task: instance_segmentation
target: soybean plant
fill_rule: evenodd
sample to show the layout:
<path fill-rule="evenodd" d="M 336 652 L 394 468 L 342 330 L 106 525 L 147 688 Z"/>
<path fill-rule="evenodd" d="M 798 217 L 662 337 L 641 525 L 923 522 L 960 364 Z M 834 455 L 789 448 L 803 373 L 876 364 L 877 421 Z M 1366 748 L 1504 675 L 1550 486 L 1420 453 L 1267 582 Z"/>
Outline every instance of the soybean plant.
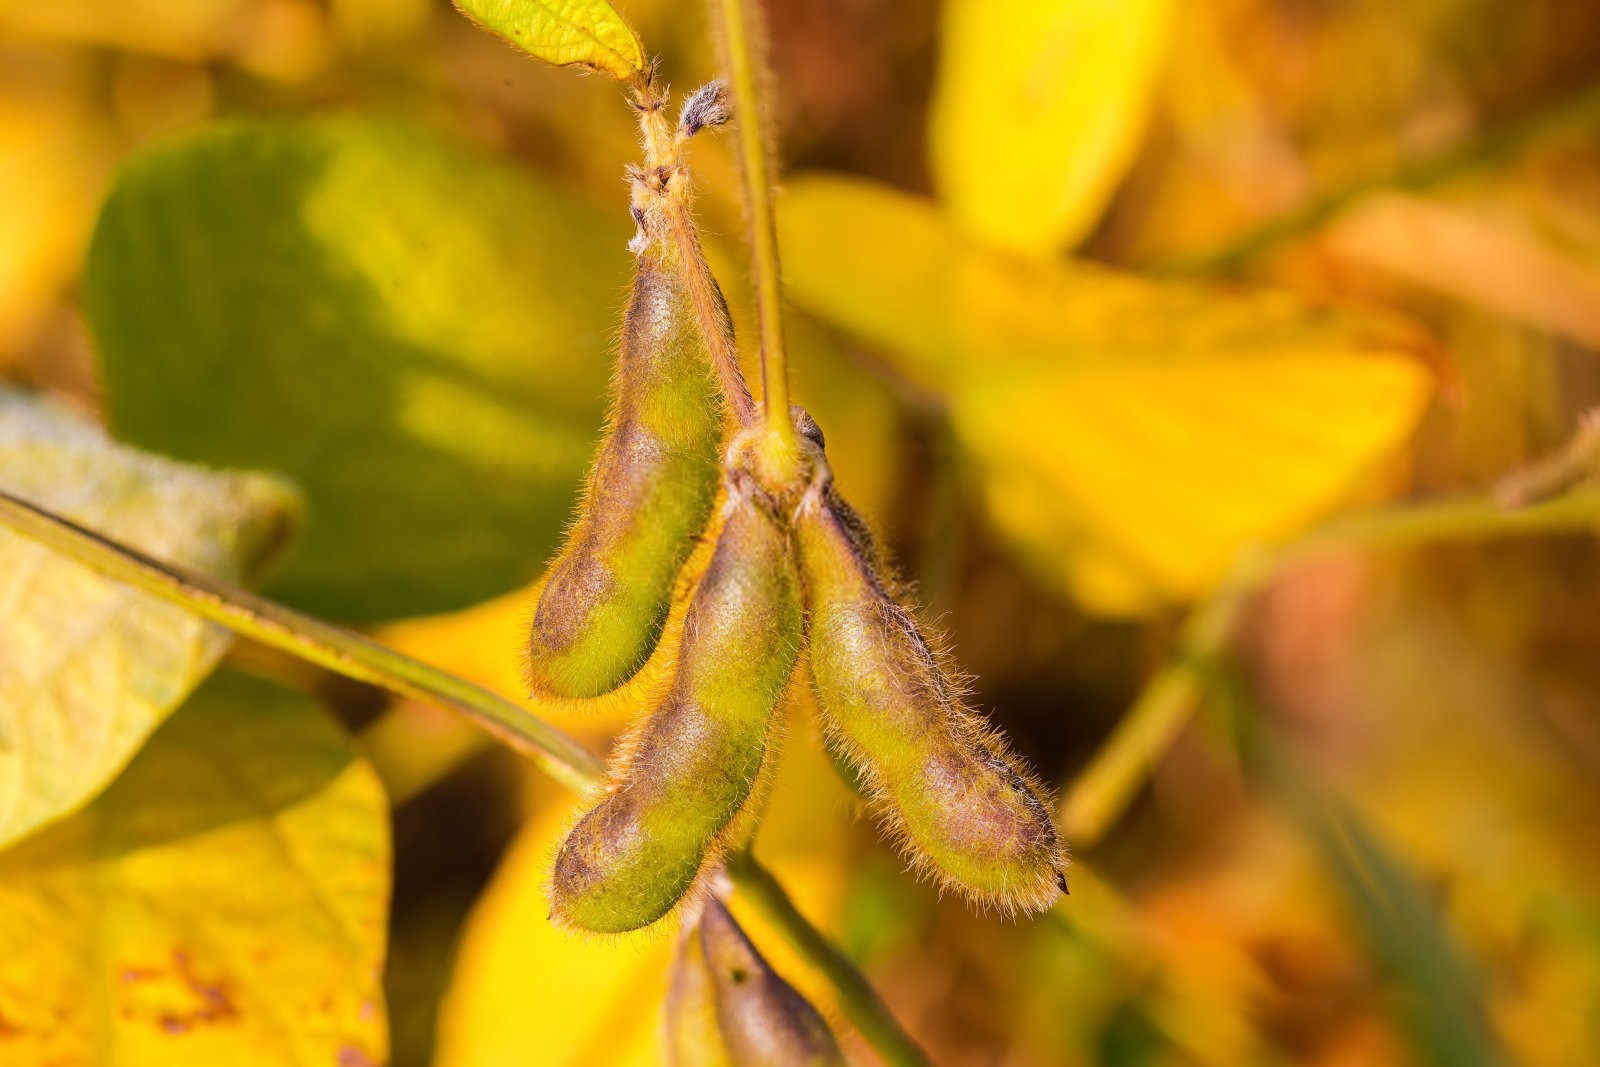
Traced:
<path fill-rule="evenodd" d="M 573 696 L 609 691 L 637 671 L 658 641 L 677 577 L 709 518 L 717 473 L 717 442 L 730 436 L 721 464 L 722 496 L 714 552 L 690 599 L 666 692 L 615 750 L 604 797 L 579 819 L 555 857 L 552 916 L 573 927 L 612 934 L 648 926 L 700 893 L 725 850 L 750 836 L 774 762 L 777 713 L 803 644 L 809 638 L 809 670 L 829 743 L 860 771 L 883 821 L 919 869 L 980 902 L 1009 911 L 1043 909 L 1065 888 L 1062 853 L 1043 793 L 1001 736 L 965 703 L 865 527 L 834 486 L 820 428 L 799 407 L 788 412 L 796 447 L 776 459 L 737 367 L 726 305 L 704 261 L 691 219 L 684 142 L 729 117 L 727 93 L 715 82 L 690 97 L 674 130 L 664 121 L 665 96 L 648 77 L 634 94 L 646 148 L 646 164 L 630 172 L 638 274 L 623 326 L 615 414 L 596 463 L 571 542 L 555 563 L 535 615 L 531 644 L 534 686 Z"/>

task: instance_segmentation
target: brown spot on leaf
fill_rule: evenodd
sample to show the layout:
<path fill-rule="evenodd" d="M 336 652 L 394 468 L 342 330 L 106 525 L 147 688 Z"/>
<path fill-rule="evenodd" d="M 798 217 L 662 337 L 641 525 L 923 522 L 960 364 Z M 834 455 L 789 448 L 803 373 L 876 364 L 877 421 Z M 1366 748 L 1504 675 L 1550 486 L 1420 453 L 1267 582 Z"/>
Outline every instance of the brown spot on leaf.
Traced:
<path fill-rule="evenodd" d="M 157 1024 L 163 1032 L 176 1035 L 186 1033 L 198 1025 L 218 1024 L 237 1020 L 241 1014 L 232 999 L 227 982 L 205 980 L 196 972 L 187 951 L 179 949 L 173 952 L 173 973 L 198 1003 L 193 1009 L 186 1011 L 168 1010 L 157 1017 Z M 160 972 L 152 971 L 139 976 L 145 978 L 152 977 Z"/>
<path fill-rule="evenodd" d="M 377 1067 L 376 1062 L 357 1046 L 347 1044 L 341 1046 L 338 1055 L 338 1067 Z"/>

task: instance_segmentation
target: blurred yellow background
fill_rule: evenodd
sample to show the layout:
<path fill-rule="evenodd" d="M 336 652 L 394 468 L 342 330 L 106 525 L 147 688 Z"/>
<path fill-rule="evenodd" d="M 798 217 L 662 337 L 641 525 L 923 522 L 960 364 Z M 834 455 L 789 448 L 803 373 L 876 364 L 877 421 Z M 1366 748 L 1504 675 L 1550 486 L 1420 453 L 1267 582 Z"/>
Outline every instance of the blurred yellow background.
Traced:
<path fill-rule="evenodd" d="M 793 695 L 784 766 L 756 847 L 810 918 L 839 941 L 939 1065 L 1600 1064 L 1600 519 L 1521 528 L 1494 518 L 1495 482 L 1561 447 L 1600 398 L 1600 4 L 1583 0 L 772 0 L 768 8 L 794 395 L 821 423 L 841 486 L 887 542 L 989 712 L 1058 795 L 1074 858 L 1071 896 L 1033 921 L 987 916 L 912 880 L 821 749 L 802 686 Z M 537 574 L 566 522 L 599 422 L 630 261 L 623 167 L 637 157 L 634 117 L 613 82 L 535 63 L 432 0 L 0 0 L 0 379 L 63 399 L 138 446 L 189 460 L 283 471 L 310 499 L 304 543 L 269 592 L 520 699 L 519 652 Z M 395 1065 L 654 1064 L 670 935 L 605 942 L 551 928 L 544 879 L 572 799 L 435 711 L 403 704 L 363 739 L 397 806 L 386 992 Z M 691 150 L 709 254 L 754 359 L 737 171 L 727 138 L 700 136 Z M 618 2 L 678 94 L 711 77 L 714 58 L 699 5 Z M 859 1063 L 874 1062 L 822 982 L 743 914 L 773 965 L 814 998 Z M 1459 497 L 1465 517 L 1417 532 L 1339 535 L 1344 520 Z M 639 710 L 636 690 L 596 713 L 529 705 L 599 747 Z M 373 695 L 314 683 L 353 729 L 373 720 Z"/>

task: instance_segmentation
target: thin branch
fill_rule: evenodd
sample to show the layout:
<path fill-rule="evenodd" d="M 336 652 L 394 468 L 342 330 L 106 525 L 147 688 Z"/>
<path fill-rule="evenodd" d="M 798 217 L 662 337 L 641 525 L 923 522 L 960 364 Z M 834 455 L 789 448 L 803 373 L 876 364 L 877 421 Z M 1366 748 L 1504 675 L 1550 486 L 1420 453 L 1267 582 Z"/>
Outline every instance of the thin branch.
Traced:
<path fill-rule="evenodd" d="M 1581 417 L 1578 430 L 1566 446 L 1553 454 L 1539 459 L 1511 473 L 1497 483 L 1494 492 L 1496 500 L 1503 506 L 1509 508 L 1523 507 L 1555 495 L 1586 479 L 1600 479 L 1600 407 L 1595 407 Z"/>
<path fill-rule="evenodd" d="M 1361 548 L 1393 548 L 1449 541 L 1480 541 L 1511 536 L 1593 530 L 1600 524 L 1600 488 L 1582 488 L 1525 508 L 1509 509 L 1487 497 L 1464 497 L 1383 510 L 1337 520 L 1274 552 L 1245 558 L 1223 588 L 1195 610 L 1186 624 L 1176 658 L 1153 677 L 1086 769 L 1071 783 L 1059 811 L 1067 840 L 1084 847 L 1096 843 L 1120 815 L 1196 709 L 1214 667 L 1231 640 L 1245 601 L 1290 565 L 1331 551 Z"/>
<path fill-rule="evenodd" d="M 780 266 L 772 202 L 772 171 L 768 141 L 762 124 L 766 117 L 762 96 L 764 39 L 758 0 L 709 0 L 721 58 L 733 96 L 742 174 L 749 217 L 754 280 L 758 309 L 762 371 L 762 404 L 767 428 L 787 454 L 796 453 L 795 431 L 790 416 L 786 353 L 782 317 Z"/>
<path fill-rule="evenodd" d="M 1232 636 L 1245 596 L 1242 588 L 1229 586 L 1196 609 L 1185 623 L 1177 654 L 1145 687 L 1090 763 L 1072 783 L 1061 804 L 1059 819 L 1065 839 L 1077 846 L 1093 845 L 1120 815 L 1191 716 L 1205 688 L 1208 665 L 1214 663 Z"/>
<path fill-rule="evenodd" d="M 645 170 L 636 173 L 636 184 L 648 192 L 664 223 L 665 235 L 678 259 L 693 310 L 727 403 L 738 426 L 747 428 L 756 422 L 755 404 L 741 370 L 727 305 L 706 260 L 692 213 L 692 183 L 683 156 L 683 137 L 674 132 L 666 114 L 666 98 L 651 79 L 634 86 L 631 101 L 638 112 L 645 157 Z"/>
<path fill-rule="evenodd" d="M 509 701 L 481 687 L 353 633 L 193 571 L 163 563 L 17 497 L 0 490 L 0 523 L 107 576 L 176 604 L 239 633 L 348 677 L 407 696 L 436 702 L 465 715 L 507 745 L 528 756 L 553 777 L 579 792 L 598 785 L 604 772 L 599 759 L 573 739 Z"/>

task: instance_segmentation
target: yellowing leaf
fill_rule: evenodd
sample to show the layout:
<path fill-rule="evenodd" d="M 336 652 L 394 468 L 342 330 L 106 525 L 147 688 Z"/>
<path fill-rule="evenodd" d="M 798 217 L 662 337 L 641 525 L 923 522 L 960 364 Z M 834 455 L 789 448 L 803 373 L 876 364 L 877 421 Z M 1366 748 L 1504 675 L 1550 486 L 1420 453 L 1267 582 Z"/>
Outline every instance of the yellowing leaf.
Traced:
<path fill-rule="evenodd" d="M 1562 255 L 1560 250 L 1544 243 L 1523 220 L 1488 215 L 1421 196 L 1392 193 L 1369 197 L 1339 220 L 1328 236 L 1336 253 L 1364 267 L 1382 271 L 1569 336 L 1592 348 L 1600 348 L 1600 270 Z"/>
<path fill-rule="evenodd" d="M 609 73 L 624 82 L 645 71 L 644 50 L 632 28 L 605 0 L 453 0 L 459 10 L 468 18 L 532 55 L 556 65 L 579 65 Z"/>
<path fill-rule="evenodd" d="M 251 73 L 275 79 L 298 80 L 319 69 L 329 57 L 325 5 L 313 0 L 120 0 L 116 4 L 95 0 L 51 0 L 46 4 L 23 0 L 0 0 L 0 24 L 34 35 L 125 51 L 148 53 L 182 61 L 231 60 Z"/>
<path fill-rule="evenodd" d="M 0 531 L 0 761 L 0 846 L 79 808 L 115 776 L 152 731 L 210 670 L 231 640 L 226 631 L 119 583 L 112 582 L 17 535 Z M 113 445 L 99 430 L 52 406 L 0 389 L 0 487 L 161 558 L 235 582 L 252 582 L 281 551 L 299 514 L 298 498 L 286 484 L 266 476 L 199 470 Z"/>
<path fill-rule="evenodd" d="M 257 0 L 129 0 L 111 5 L 91 0 L 57 0 L 43 4 L 19 0 L 0 0 L 0 20 L 34 34 L 155 53 L 182 59 L 198 59 L 225 51 L 231 25 L 247 19 L 251 8 L 260 6 Z"/>
<path fill-rule="evenodd" d="M 440 1010 L 434 1067 L 586 1067 L 601 1063 L 618 1067 L 653 1067 L 660 1063 L 660 1009 L 672 944 L 670 937 L 655 935 L 648 940 L 589 937 L 558 928 L 549 919 L 548 881 L 552 855 L 569 820 L 569 802 L 565 797 L 529 822 L 504 857 L 491 885 L 478 902 L 463 933 L 451 983 Z"/>
<path fill-rule="evenodd" d="M 948 0 L 945 6 L 938 80 L 931 115 L 931 150 L 936 182 L 955 219 L 972 233 L 1009 248 L 1039 253 L 1077 242 L 1092 228 L 1132 159 L 1150 110 L 1153 88 L 1165 49 L 1172 6 L 1169 0 Z"/>
<path fill-rule="evenodd" d="M 993 521 L 1031 561 L 1096 611 L 1139 611 L 1157 600 L 1196 597 L 1215 584 L 1246 545 L 1288 536 L 1337 505 L 1403 441 L 1427 400 L 1430 376 L 1408 351 L 1416 339 L 1392 321 L 1313 307 L 1285 294 L 1146 280 L 1081 263 L 1043 263 L 996 252 L 960 236 L 926 203 L 865 182 L 814 177 L 791 183 L 780 217 L 791 293 L 798 302 L 881 346 L 904 375 L 945 395 L 957 437 L 975 460 Z"/>
<path fill-rule="evenodd" d="M 15 63 L 15 71 L 0 71 L 0 203 L 14 206 L 0 213 L 0 364 L 22 346 L 77 269 L 114 148 L 107 123 L 94 112 L 100 89 L 93 57 L 61 49 L 40 48 L 29 53 L 8 52 L 6 64 Z"/>
<path fill-rule="evenodd" d="M 386 1031 L 379 979 L 384 952 L 389 870 L 387 803 L 372 771 L 356 759 L 341 729 L 308 698 L 226 672 L 213 678 L 163 727 L 105 795 L 86 810 L 0 856 L 0 1058 L 17 1067 L 63 1064 L 165 1067 L 175 1063 L 368 1067 L 386 1061 Z"/>
<path fill-rule="evenodd" d="M 1331 225 L 1324 240 L 1330 252 L 1358 267 L 1394 276 L 1570 338 L 1590 348 L 1600 349 L 1600 128 L 1600 96 L 1592 96 L 1566 121 L 1530 141 L 1510 157 L 1431 188 L 1426 195 L 1395 192 L 1378 192 L 1357 202 Z"/>

